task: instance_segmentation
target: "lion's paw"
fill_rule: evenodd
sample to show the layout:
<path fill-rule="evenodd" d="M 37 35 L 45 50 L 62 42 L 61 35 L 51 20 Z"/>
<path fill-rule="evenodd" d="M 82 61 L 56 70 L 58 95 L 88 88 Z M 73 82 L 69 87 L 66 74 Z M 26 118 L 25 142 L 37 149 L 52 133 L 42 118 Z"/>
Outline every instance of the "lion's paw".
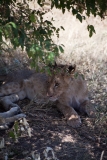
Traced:
<path fill-rule="evenodd" d="M 67 121 L 67 123 L 68 125 L 74 127 L 72 128 L 77 128 L 81 126 L 81 120 L 79 116 L 73 117 L 71 116 Z"/>
<path fill-rule="evenodd" d="M 86 111 L 87 115 L 91 118 L 95 118 L 96 116 L 96 112 L 94 107 L 92 107 L 88 106 L 86 109 Z"/>

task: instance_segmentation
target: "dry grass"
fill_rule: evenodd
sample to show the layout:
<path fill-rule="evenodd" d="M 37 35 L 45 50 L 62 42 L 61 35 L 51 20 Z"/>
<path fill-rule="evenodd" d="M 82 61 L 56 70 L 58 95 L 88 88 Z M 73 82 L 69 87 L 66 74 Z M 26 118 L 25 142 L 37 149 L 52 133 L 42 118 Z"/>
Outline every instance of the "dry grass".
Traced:
<path fill-rule="evenodd" d="M 60 33 L 60 38 L 58 39 L 53 38 L 56 43 L 59 44 L 64 44 L 65 46 L 65 52 L 62 56 L 61 54 L 61 59 L 68 63 L 71 62 L 78 63 L 81 59 L 84 61 L 89 61 L 94 60 L 99 61 L 106 60 L 107 58 L 107 45 L 106 41 L 107 37 L 107 29 L 106 31 L 107 23 L 107 19 L 106 19 L 102 21 L 101 20 L 99 17 L 93 18 L 94 17 L 87 18 L 87 20 L 82 23 L 79 22 L 75 17 L 70 14 L 72 13 L 65 11 L 67 12 L 63 15 L 60 10 L 53 9 L 52 12 L 47 13 L 47 15 L 45 18 L 51 19 L 51 17 L 53 17 L 55 21 L 54 23 L 56 27 L 58 27 L 63 26 L 65 29 L 65 31 L 61 30 Z M 90 24 L 94 25 L 96 31 L 96 35 L 95 33 L 92 38 L 89 38 L 89 34 L 87 29 L 87 25 Z"/>
<path fill-rule="evenodd" d="M 60 33 L 60 38 L 58 39 L 55 37 L 53 37 L 54 41 L 58 44 L 64 44 L 65 46 L 65 50 L 64 54 L 61 54 L 59 58 L 57 60 L 58 63 L 69 64 L 74 64 L 74 62 L 77 66 L 77 70 L 79 70 L 83 73 L 88 84 L 90 97 L 96 108 L 99 111 L 98 114 L 99 115 L 97 121 L 99 123 L 103 121 L 104 124 L 107 123 L 107 113 L 106 115 L 107 107 L 107 102 L 106 98 L 107 90 L 107 43 L 107 29 L 106 31 L 107 25 L 107 18 L 103 20 L 102 21 L 99 17 L 93 18 L 94 17 L 87 18 L 87 20 L 82 23 L 79 22 L 71 13 L 66 11 L 67 12 L 63 15 L 60 10 L 54 9 L 46 15 L 45 18 L 51 19 L 52 16 L 55 21 L 54 20 L 54 25 L 57 27 L 63 26 L 65 29 L 65 31 L 61 30 Z M 96 32 L 90 39 L 88 31 L 87 29 L 87 25 L 90 24 L 94 25 Z"/>

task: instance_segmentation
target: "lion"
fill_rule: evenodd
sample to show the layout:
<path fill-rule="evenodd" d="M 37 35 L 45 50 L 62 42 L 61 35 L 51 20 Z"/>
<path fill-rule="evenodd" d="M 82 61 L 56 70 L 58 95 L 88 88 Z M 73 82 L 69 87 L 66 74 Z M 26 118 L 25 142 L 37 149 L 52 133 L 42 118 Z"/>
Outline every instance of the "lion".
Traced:
<path fill-rule="evenodd" d="M 86 82 L 82 77 L 72 78 L 71 75 L 62 74 L 62 73 L 60 74 L 56 74 L 51 77 L 49 81 L 48 93 L 48 97 L 49 95 L 51 101 L 57 101 L 57 105 L 58 109 L 62 112 L 67 120 L 67 124 L 73 127 L 74 128 L 80 127 L 81 123 L 81 121 L 80 117 L 77 112 L 78 111 L 82 113 L 82 114 L 86 114 L 90 117 L 95 117 L 95 109 L 93 105 L 91 103 L 88 97 L 88 90 Z"/>
<path fill-rule="evenodd" d="M 81 121 L 80 117 L 77 112 L 78 111 L 82 113 L 84 113 L 91 117 L 95 117 L 95 110 L 90 101 L 88 97 L 88 90 L 86 82 L 82 77 L 79 77 L 75 78 L 74 74 L 75 70 L 76 69 L 69 66 L 66 66 L 61 70 L 65 71 L 64 70 L 65 67 L 66 69 L 67 72 L 57 72 L 51 74 L 53 75 L 50 76 L 44 73 L 39 73 L 33 72 L 28 76 L 24 78 L 24 77 L 19 81 L 7 82 L 0 87 L 0 96 L 2 97 L 0 101 L 6 111 L 13 107 L 17 107 L 17 104 L 14 103 L 22 99 L 27 98 L 31 100 L 35 98 L 40 99 L 47 99 L 50 101 L 55 101 L 59 110 L 62 112 L 67 120 L 67 124 L 73 127 L 74 128 L 80 127 L 81 125 Z"/>

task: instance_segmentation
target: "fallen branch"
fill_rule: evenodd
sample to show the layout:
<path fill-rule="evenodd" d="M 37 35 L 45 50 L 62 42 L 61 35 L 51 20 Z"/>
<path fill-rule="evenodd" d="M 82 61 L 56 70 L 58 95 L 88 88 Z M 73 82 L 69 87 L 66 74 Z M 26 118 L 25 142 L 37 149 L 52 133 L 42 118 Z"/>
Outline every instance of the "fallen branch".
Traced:
<path fill-rule="evenodd" d="M 104 152 L 103 150 L 101 154 L 100 160 L 103 160 Z"/>

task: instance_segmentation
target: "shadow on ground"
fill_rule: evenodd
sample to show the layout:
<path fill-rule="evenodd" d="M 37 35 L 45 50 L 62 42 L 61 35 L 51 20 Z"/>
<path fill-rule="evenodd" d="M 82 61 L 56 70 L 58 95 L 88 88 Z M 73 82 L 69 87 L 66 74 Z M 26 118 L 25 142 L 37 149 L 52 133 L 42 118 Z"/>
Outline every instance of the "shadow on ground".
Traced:
<path fill-rule="evenodd" d="M 4 152 L 6 152 L 10 154 L 9 159 L 12 160 L 12 159 L 17 160 L 25 160 L 27 156 L 28 157 L 31 156 L 31 152 L 35 150 L 35 153 L 40 153 L 41 157 L 41 160 L 44 160 L 44 157 L 43 152 L 46 147 L 50 147 L 54 150 L 55 154 L 59 160 L 100 160 L 101 154 L 103 150 L 104 152 L 103 160 L 107 160 L 107 153 L 105 140 L 107 140 L 107 138 L 103 137 L 103 133 L 99 136 L 100 129 L 99 131 L 98 126 L 95 126 L 95 120 L 85 117 L 81 116 L 83 122 L 81 127 L 77 129 L 74 129 L 66 124 L 66 121 L 63 116 L 57 109 L 55 106 L 47 107 L 49 108 L 43 107 L 41 108 L 35 107 L 35 103 L 33 107 L 30 111 L 26 112 L 27 116 L 27 119 L 29 124 L 32 129 L 32 137 L 27 136 L 27 132 L 22 134 L 22 135 L 19 139 L 19 143 L 15 143 L 12 139 L 7 137 L 8 133 L 1 132 L 0 137 L 4 137 L 6 142 L 5 149 L 4 147 Z M 27 104 L 28 100 L 23 100 L 25 101 L 19 102 L 19 105 L 23 107 L 26 103 Z M 3 154 L 5 153 L 1 152 L 2 154 L 0 155 L 2 160 Z"/>
<path fill-rule="evenodd" d="M 8 137 L 8 131 L 4 132 L 0 132 L 0 138 L 4 137 L 5 141 L 5 148 L 0 151 L 0 160 L 4 160 L 4 154 L 7 153 L 9 154 L 9 160 L 26 160 L 26 157 L 30 157 L 33 150 L 36 153 L 40 153 L 41 160 L 44 160 L 43 152 L 46 147 L 50 147 L 54 150 L 55 154 L 59 160 L 107 160 L 107 106 L 107 100 L 106 96 L 107 88 L 107 63 L 100 63 L 96 64 L 92 62 L 88 67 L 88 69 L 84 71 L 84 67 L 83 69 L 85 77 L 88 82 L 88 87 L 90 91 L 90 98 L 93 104 L 97 109 L 97 115 L 98 115 L 96 119 L 91 119 L 81 115 L 82 125 L 79 129 L 74 129 L 66 124 L 66 121 L 62 114 L 57 110 L 56 106 L 44 107 L 37 106 L 34 104 L 28 109 L 26 113 L 28 122 L 32 130 L 32 137 L 28 136 L 27 132 L 23 132 L 19 140 L 16 144 L 13 139 Z M 29 100 L 25 99 L 25 100 L 18 102 L 18 104 L 24 112 L 24 107 L 29 104 Z M 82 66 L 80 63 L 80 68 L 82 71 Z M 102 154 L 102 159 L 100 158 Z M 79 69 L 79 64 L 78 67 Z"/>

